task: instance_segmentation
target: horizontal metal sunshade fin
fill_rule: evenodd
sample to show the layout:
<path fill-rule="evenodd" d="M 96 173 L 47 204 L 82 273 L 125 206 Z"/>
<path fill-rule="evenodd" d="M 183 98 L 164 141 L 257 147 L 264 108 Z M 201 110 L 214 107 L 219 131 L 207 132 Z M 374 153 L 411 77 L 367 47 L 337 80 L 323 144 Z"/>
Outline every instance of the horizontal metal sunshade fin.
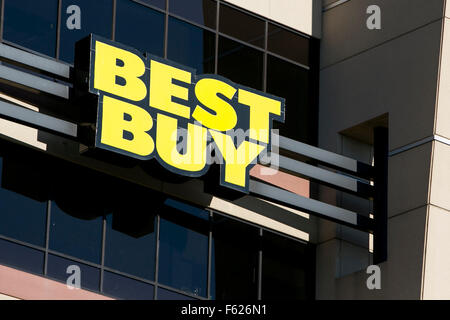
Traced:
<path fill-rule="evenodd" d="M 0 65 L 0 78 L 34 89 L 42 91 L 65 99 L 69 99 L 69 86 L 42 78 L 38 76 L 11 68 L 4 65 Z"/>
<path fill-rule="evenodd" d="M 64 78 L 69 79 L 70 75 L 70 66 L 60 62 L 55 61 L 51 59 L 47 58 L 21 50 L 5 44 L 0 44 L 0 58 L 11 60 L 27 66 L 47 72 L 51 74 L 57 75 Z"/>
<path fill-rule="evenodd" d="M 0 118 L 2 118 L 31 126 L 39 129 L 43 129 L 62 134 L 73 137 L 77 137 L 77 133 L 78 129 L 76 124 L 75 124 L 28 109 L 0 100 Z"/>

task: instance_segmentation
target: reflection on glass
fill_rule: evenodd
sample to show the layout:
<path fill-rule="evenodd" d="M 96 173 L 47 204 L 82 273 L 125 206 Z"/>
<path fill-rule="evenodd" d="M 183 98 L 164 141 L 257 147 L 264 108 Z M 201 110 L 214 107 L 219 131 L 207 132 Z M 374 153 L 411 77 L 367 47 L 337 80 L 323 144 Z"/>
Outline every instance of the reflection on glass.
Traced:
<path fill-rule="evenodd" d="M 4 0 L 4 23 L 3 38 L 19 45 L 44 54 L 50 56 L 54 57 L 56 53 L 57 8 L 58 4 L 58 0 Z"/>
<path fill-rule="evenodd" d="M 59 58 L 72 64 L 74 60 L 74 48 L 75 42 L 87 36 L 91 33 L 107 38 L 111 38 L 112 22 L 112 0 L 98 0 L 94 1 L 88 0 L 79 0 L 75 1 L 71 0 L 62 0 L 61 15 L 60 46 L 60 54 Z M 80 8 L 79 21 L 77 21 L 77 14 L 76 9 L 72 8 L 74 4 Z"/>
<path fill-rule="evenodd" d="M 147 4 L 152 5 L 161 9 L 165 9 L 166 7 L 166 0 L 138 0 L 140 1 Z"/>
<path fill-rule="evenodd" d="M 298 62 L 304 65 L 309 65 L 309 39 L 277 26 L 269 23 L 268 34 L 268 50 L 272 52 L 287 58 L 294 61 Z"/>
<path fill-rule="evenodd" d="M 205 26 L 215 29 L 216 25 L 216 1 L 212 0 L 170 0 L 169 5 L 169 12 L 192 21 Z"/>
<path fill-rule="evenodd" d="M 95 263 L 100 263 L 102 232 L 102 217 L 100 216 L 91 220 L 87 220 L 72 216 L 60 209 L 56 202 L 51 202 L 50 234 L 49 249 Z"/>
<path fill-rule="evenodd" d="M 18 268 L 25 271 L 30 272 L 37 274 L 42 274 L 44 265 L 44 252 L 30 248 L 24 246 L 0 239 L 0 264 Z"/>
<path fill-rule="evenodd" d="M 197 300 L 193 298 L 188 296 L 182 295 L 178 293 L 164 289 L 160 287 L 159 286 L 157 293 L 157 300 Z"/>
<path fill-rule="evenodd" d="M 249 47 L 224 37 L 219 37 L 218 69 L 218 74 L 230 79 L 238 84 L 244 85 L 258 90 L 262 90 L 263 70 L 263 53 L 260 51 Z"/>
<path fill-rule="evenodd" d="M 143 235 L 135 236 L 114 229 L 113 219 L 118 219 L 118 215 L 108 215 L 106 219 L 107 221 L 105 252 L 105 266 L 123 272 L 150 280 L 154 280 L 155 266 L 156 236 L 155 237 L 154 226 L 151 231 Z M 149 211 L 142 214 L 148 215 L 151 222 L 154 225 L 155 218 Z M 133 219 L 133 213 L 129 211 L 130 215 L 125 219 Z"/>
<path fill-rule="evenodd" d="M 264 232 L 263 241 L 262 282 L 262 299 L 275 300 L 280 300 L 291 299 L 296 300 L 313 299 L 314 295 L 312 291 L 314 284 L 313 269 L 314 271 L 314 259 L 306 245 L 280 236 L 269 232 Z M 309 280 L 307 277 L 309 272 Z"/>
<path fill-rule="evenodd" d="M 15 192 L 5 189 L 5 178 L 4 174 L 6 169 L 3 165 L 3 158 L 0 158 L 0 173 L 3 173 L 0 177 L 0 234 L 22 241 L 43 247 L 45 246 L 45 240 L 47 201 L 40 202 Z M 12 163 L 15 168 L 8 168 L 8 175 L 11 175 L 12 183 L 16 183 L 25 177 L 16 176 L 13 170 L 18 171 L 23 171 L 18 163 Z"/>
<path fill-rule="evenodd" d="M 202 230 L 196 225 L 202 221 L 197 219 L 191 220 L 191 226 L 177 224 L 179 220 L 175 223 L 161 217 L 160 224 L 160 245 L 159 268 L 159 282 L 183 291 L 189 292 L 195 295 L 206 296 L 207 271 L 208 251 L 208 234 L 206 230 Z M 186 213 L 176 212 L 174 213 L 182 219 L 189 219 L 189 216 L 182 216 Z"/>
<path fill-rule="evenodd" d="M 141 51 L 150 53 L 159 56 L 163 56 L 164 52 L 164 14 L 142 5 L 128 0 L 117 0 L 116 30 L 115 39 L 117 41 L 135 48 Z"/>
<path fill-rule="evenodd" d="M 80 284 L 82 288 L 98 291 L 99 290 L 100 276 L 100 270 L 96 268 L 74 261 L 50 254 L 48 255 L 47 270 L 47 275 L 53 278 L 64 282 L 65 283 L 70 275 L 74 273 L 67 273 L 69 266 L 76 266 L 80 268 Z"/>
<path fill-rule="evenodd" d="M 267 92 L 286 99 L 285 119 L 285 123 L 274 122 L 274 128 L 279 129 L 281 135 L 310 144 L 315 144 L 317 137 L 317 106 L 310 103 L 312 94 L 309 79 L 310 74 L 308 70 L 297 66 L 272 56 L 268 54 L 267 61 Z"/>
<path fill-rule="evenodd" d="M 121 299 L 140 300 L 153 300 L 154 294 L 154 289 L 153 285 L 152 285 L 139 281 L 121 276 L 117 274 L 106 271 L 104 271 L 103 286 L 103 292 L 108 295 Z"/>
<path fill-rule="evenodd" d="M 215 34 L 177 19 L 171 17 L 169 18 L 168 45 L 168 59 L 190 67 L 196 69 L 198 74 L 205 73 L 214 73 L 215 45 Z"/>
<path fill-rule="evenodd" d="M 265 22 L 262 20 L 230 7 L 226 5 L 221 4 L 220 9 L 220 20 L 219 31 L 221 32 L 259 47 L 264 48 L 265 30 Z"/>
<path fill-rule="evenodd" d="M 258 246 L 258 229 L 254 227 L 215 214 L 214 219 L 211 272 L 211 298 L 218 300 L 241 299 L 257 299 L 257 268 Z"/>

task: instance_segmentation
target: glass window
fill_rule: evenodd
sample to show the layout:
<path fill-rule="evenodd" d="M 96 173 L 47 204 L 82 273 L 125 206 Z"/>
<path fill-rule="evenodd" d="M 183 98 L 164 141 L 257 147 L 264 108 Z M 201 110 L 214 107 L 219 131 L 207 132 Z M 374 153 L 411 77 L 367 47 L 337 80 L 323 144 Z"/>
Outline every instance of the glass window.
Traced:
<path fill-rule="evenodd" d="M 304 65 L 309 65 L 309 39 L 301 36 L 285 29 L 269 23 L 268 32 L 268 50 L 276 54 L 280 55 L 289 59 L 300 63 Z"/>
<path fill-rule="evenodd" d="M 182 295 L 178 293 L 171 291 L 158 287 L 157 295 L 157 299 L 160 300 L 197 300 L 193 298 L 188 296 Z"/>
<path fill-rule="evenodd" d="M 101 216 L 91 220 L 83 219 L 79 217 L 73 216 L 65 212 L 53 201 L 51 202 L 50 237 L 49 248 L 52 250 L 95 263 L 99 264 L 101 255 L 102 225 L 102 218 Z"/>
<path fill-rule="evenodd" d="M 35 191 L 42 187 L 45 177 L 40 175 L 39 167 L 32 164 L 27 164 L 20 160 L 20 157 L 7 157 L 4 159 L 0 157 L 0 170 L 1 174 L 0 179 L 0 234 L 22 241 L 43 247 L 45 246 L 45 242 L 47 209 L 47 201 L 40 202 L 17 192 L 26 194 L 30 191 Z M 26 185 L 20 182 L 24 181 L 28 181 Z"/>
<path fill-rule="evenodd" d="M 62 0 L 61 15 L 60 46 L 60 54 L 59 58 L 70 63 L 74 63 L 74 48 L 75 42 L 87 36 L 91 33 L 107 38 L 111 38 L 112 24 L 112 0 L 98 0 L 94 1 L 88 0 Z M 78 14 L 77 9 L 72 6 L 77 5 L 80 10 Z"/>
<path fill-rule="evenodd" d="M 48 258 L 47 267 L 47 274 L 48 276 L 66 283 L 67 279 L 73 274 L 73 271 L 68 273 L 67 272 L 69 266 L 78 266 L 80 269 L 80 282 L 81 288 L 89 289 L 90 290 L 99 291 L 100 277 L 100 269 L 93 267 L 74 261 L 49 254 Z"/>
<path fill-rule="evenodd" d="M 115 40 L 122 43 L 135 48 L 141 51 L 160 56 L 164 56 L 164 25 L 165 17 L 163 13 L 154 10 L 142 5 L 129 0 L 117 0 L 116 29 Z"/>
<path fill-rule="evenodd" d="M 153 300 L 154 294 L 154 287 L 150 284 L 125 277 L 119 275 L 111 272 L 104 271 L 103 286 L 103 292 L 108 295 L 119 298 L 123 299 L 138 300 Z"/>
<path fill-rule="evenodd" d="M 310 72 L 307 70 L 272 56 L 268 54 L 267 67 L 267 92 L 286 99 L 285 120 L 284 124 L 274 121 L 274 128 L 279 129 L 281 135 L 310 144 L 316 144 L 317 136 L 317 106 L 311 103 L 312 91 L 309 80 Z"/>
<path fill-rule="evenodd" d="M 32 0 L 5 0 L 4 7 L 4 25 L 3 38 L 19 45 L 44 54 L 50 56 L 54 57 L 56 52 L 57 7 L 58 5 L 58 0 L 42 0 L 38 1 Z"/>
<path fill-rule="evenodd" d="M 25 271 L 30 272 L 37 274 L 42 274 L 44 265 L 44 252 L 24 246 L 0 239 L 0 264 L 6 265 L 11 267 L 15 267 Z"/>
<path fill-rule="evenodd" d="M 170 0 L 169 5 L 169 11 L 174 14 L 210 28 L 215 29 L 216 25 L 216 1 L 212 0 Z"/>
<path fill-rule="evenodd" d="M 280 236 L 269 232 L 264 232 L 263 237 L 262 281 L 262 299 L 275 300 L 281 300 L 290 299 L 295 300 L 314 299 L 314 294 L 313 290 L 314 284 L 314 257 L 311 248 L 304 244 Z"/>
<path fill-rule="evenodd" d="M 249 299 L 253 300 L 257 298 L 257 267 L 258 247 L 259 229 L 234 220 L 215 214 L 214 216 L 211 271 L 211 298 L 218 300 L 241 299 Z"/>
<path fill-rule="evenodd" d="M 219 30 L 220 32 L 231 36 L 259 47 L 264 48 L 265 28 L 265 22 L 262 20 L 230 7 L 226 5 L 221 4 L 220 9 L 220 20 Z"/>
<path fill-rule="evenodd" d="M 105 245 L 105 266 L 123 272 L 150 280 L 154 280 L 155 268 L 156 237 L 155 234 L 155 216 L 148 210 L 143 209 L 147 207 L 143 205 L 140 209 L 135 206 L 132 209 L 119 212 L 107 216 L 106 242 Z M 123 228 L 125 224 L 135 224 L 128 234 L 117 229 L 119 224 Z M 143 227 L 147 229 L 145 232 L 138 232 Z"/>
<path fill-rule="evenodd" d="M 139 1 L 147 4 L 152 5 L 161 9 L 165 10 L 166 6 L 166 0 L 137 0 Z"/>
<path fill-rule="evenodd" d="M 159 282 L 168 286 L 200 296 L 206 296 L 208 249 L 208 222 L 189 216 L 184 213 L 168 207 L 165 207 L 163 216 L 160 221 L 160 244 L 159 269 Z"/>
<path fill-rule="evenodd" d="M 254 49 L 232 40 L 223 37 L 219 37 L 218 69 L 219 74 L 239 84 L 253 88 L 258 90 L 262 90 L 263 70 L 263 54 L 261 51 Z"/>
<path fill-rule="evenodd" d="M 215 34 L 177 19 L 170 17 L 169 19 L 168 48 L 168 59 L 190 67 L 196 69 L 198 74 L 205 73 L 214 73 L 215 63 Z"/>

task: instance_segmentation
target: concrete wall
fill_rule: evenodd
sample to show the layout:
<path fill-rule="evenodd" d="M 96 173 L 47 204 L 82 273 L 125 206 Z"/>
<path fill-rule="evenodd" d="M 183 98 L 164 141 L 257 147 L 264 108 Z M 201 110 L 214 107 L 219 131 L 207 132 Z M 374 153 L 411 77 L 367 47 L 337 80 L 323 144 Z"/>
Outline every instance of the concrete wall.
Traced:
<path fill-rule="evenodd" d="M 388 261 L 381 264 L 382 290 L 367 290 L 366 283 L 364 248 L 352 232 L 343 233 L 339 226 L 321 221 L 318 233 L 319 244 L 317 251 L 317 299 L 414 299 L 443 297 L 450 298 L 450 264 L 448 244 L 450 239 L 450 219 L 445 214 L 449 208 L 450 172 L 446 152 L 448 145 L 435 141 L 434 136 L 437 132 L 446 137 L 450 126 L 449 104 L 445 103 L 450 87 L 441 93 L 443 73 L 450 72 L 450 68 L 441 69 L 441 50 L 443 30 L 444 22 L 447 29 L 445 14 L 445 0 L 351 0 L 337 2 L 323 13 L 320 78 L 319 129 L 319 146 L 337 152 L 344 152 L 341 133 L 384 114 L 388 114 L 390 156 L 389 160 L 388 211 Z M 365 11 L 369 5 L 378 5 L 381 9 L 381 30 L 370 30 L 365 26 L 368 15 Z M 327 0 L 324 5 L 329 6 L 336 1 Z"/>

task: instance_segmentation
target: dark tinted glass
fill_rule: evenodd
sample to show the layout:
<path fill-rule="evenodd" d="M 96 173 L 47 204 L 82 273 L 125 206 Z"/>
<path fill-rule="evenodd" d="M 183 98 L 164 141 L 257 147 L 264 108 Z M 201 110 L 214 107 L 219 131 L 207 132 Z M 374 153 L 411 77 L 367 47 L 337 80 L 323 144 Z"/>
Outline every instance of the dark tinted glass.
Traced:
<path fill-rule="evenodd" d="M 165 9 L 166 7 L 166 0 L 137 0 L 139 1 L 148 4 L 152 5 L 161 9 Z"/>
<path fill-rule="evenodd" d="M 66 283 L 67 279 L 73 274 L 74 271 L 67 273 L 67 268 L 72 265 L 78 266 L 80 269 L 80 283 L 82 288 L 98 291 L 99 289 L 100 274 L 100 270 L 96 268 L 74 261 L 49 254 L 48 258 L 47 271 L 48 276 Z"/>
<path fill-rule="evenodd" d="M 258 229 L 244 224 L 218 215 L 214 215 L 213 241 L 212 252 L 211 289 L 212 298 L 218 300 L 241 299 L 257 299 L 257 267 L 258 245 Z"/>
<path fill-rule="evenodd" d="M 177 19 L 170 17 L 169 22 L 168 51 L 168 59 L 190 67 L 196 69 L 198 73 L 214 73 L 215 45 L 215 34 Z"/>
<path fill-rule="evenodd" d="M 159 287 L 157 290 L 158 290 L 157 297 L 158 300 L 196 300 L 196 299 L 171 291 L 164 289 Z"/>
<path fill-rule="evenodd" d="M 305 65 L 309 65 L 309 39 L 301 36 L 285 29 L 279 27 L 269 23 L 268 36 L 268 50 L 272 52 L 287 58 Z"/>
<path fill-rule="evenodd" d="M 282 300 L 286 299 L 299 300 L 310 298 L 314 298 L 311 290 L 314 282 L 314 256 L 310 255 L 311 250 L 306 245 L 280 236 L 269 232 L 264 232 L 263 241 L 262 280 L 262 299 L 277 300 Z"/>
<path fill-rule="evenodd" d="M 257 50 L 220 36 L 219 41 L 218 70 L 219 74 L 239 84 L 254 88 L 258 90 L 262 90 L 263 68 L 263 53 Z"/>
<path fill-rule="evenodd" d="M 141 51 L 147 52 L 159 56 L 163 56 L 164 52 L 164 14 L 156 11 L 147 7 L 129 0 L 117 0 L 116 29 L 115 40 L 117 41 L 135 48 Z"/>
<path fill-rule="evenodd" d="M 202 220 L 191 217 L 182 212 L 166 207 L 164 217 L 160 221 L 160 245 L 159 268 L 159 277 L 158 281 L 163 284 L 200 296 L 206 296 L 207 271 L 208 253 L 208 239 L 207 222 Z"/>
<path fill-rule="evenodd" d="M 220 20 L 219 30 L 220 32 L 234 37 L 259 47 L 264 48 L 265 22 L 262 20 L 222 4 L 220 7 Z"/>
<path fill-rule="evenodd" d="M 43 274 L 44 258 L 44 253 L 40 251 L 0 239 L 0 264 L 2 264 L 13 267 L 18 268 L 25 271 L 34 273 L 39 274 Z"/>
<path fill-rule="evenodd" d="M 153 300 L 154 294 L 154 289 L 153 285 L 152 285 L 139 281 L 121 276 L 117 274 L 105 271 L 103 281 L 103 292 L 108 295 L 118 298 L 124 299 L 143 300 Z"/>
<path fill-rule="evenodd" d="M 185 18 L 202 25 L 215 29 L 216 25 L 216 1 L 212 0 L 170 0 L 169 5 L 170 5 L 169 10 L 172 13 L 181 17 Z"/>
<path fill-rule="evenodd" d="M 201 219 L 208 221 L 209 219 L 209 212 L 205 210 L 192 206 L 183 202 L 169 198 L 167 199 L 166 199 L 164 203 L 165 205 L 186 213 L 187 213 Z"/>
<path fill-rule="evenodd" d="M 17 193 L 26 191 L 21 189 L 24 185 L 19 182 L 28 181 L 29 187 L 34 185 L 34 189 L 38 188 L 45 178 L 44 176 L 39 176 L 39 168 L 32 165 L 28 167 L 26 162 L 19 161 L 15 158 L 0 158 L 0 224 L 0 234 L 25 242 L 44 247 L 45 245 L 45 240 L 47 201 L 37 201 L 27 196 Z M 32 176 L 37 174 L 38 176 Z"/>
<path fill-rule="evenodd" d="M 57 6 L 59 1 L 55 0 L 5 0 L 4 25 L 3 38 L 7 40 L 41 53 L 54 57 L 56 52 Z"/>
<path fill-rule="evenodd" d="M 117 215 L 107 215 L 107 222 L 105 252 L 105 266 L 110 268 L 146 279 L 153 280 L 155 272 L 155 260 L 156 238 L 154 228 L 155 216 L 148 212 L 141 212 L 142 215 L 148 216 L 148 221 L 144 222 L 146 224 L 151 224 L 150 229 L 146 233 L 138 234 L 126 233 L 115 229 L 118 222 L 113 219 L 124 219 Z M 138 220 L 135 216 L 140 213 L 134 212 L 127 212 L 130 214 L 125 219 L 129 219 Z M 144 206 L 140 211 L 144 211 Z M 141 218 L 140 222 L 143 222 Z"/>
<path fill-rule="evenodd" d="M 267 69 L 267 92 L 286 99 L 285 124 L 274 121 L 274 128 L 279 129 L 281 135 L 310 144 L 315 144 L 317 135 L 317 107 L 310 102 L 312 94 L 309 78 L 310 74 L 308 70 L 294 65 L 272 56 L 268 54 Z"/>
<path fill-rule="evenodd" d="M 102 217 L 98 217 L 91 220 L 83 219 L 79 217 L 72 216 L 60 209 L 58 205 L 54 202 L 51 202 L 50 237 L 49 248 L 52 250 L 76 257 L 85 260 L 96 263 L 100 263 L 102 231 Z"/>
<path fill-rule="evenodd" d="M 94 1 L 88 0 L 79 0 L 75 1 L 71 0 L 62 0 L 61 17 L 60 44 L 60 59 L 72 63 L 74 59 L 74 46 L 75 42 L 85 37 L 91 33 L 107 38 L 111 38 L 112 22 L 112 0 L 98 0 Z M 79 6 L 80 19 L 78 25 L 76 18 L 78 9 L 73 6 L 74 5 Z"/>

